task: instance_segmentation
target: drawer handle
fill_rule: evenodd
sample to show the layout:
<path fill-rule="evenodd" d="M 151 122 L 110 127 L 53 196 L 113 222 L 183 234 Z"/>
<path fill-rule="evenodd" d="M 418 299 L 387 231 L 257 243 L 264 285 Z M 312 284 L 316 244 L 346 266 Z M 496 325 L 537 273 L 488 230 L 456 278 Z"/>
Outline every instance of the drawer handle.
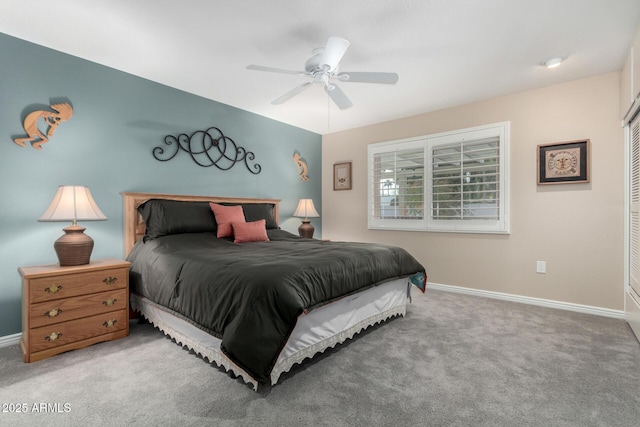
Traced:
<path fill-rule="evenodd" d="M 113 306 L 117 301 L 117 299 L 115 298 L 110 298 L 104 301 L 103 300 L 103 304 L 108 307 L 111 306 Z"/>
<path fill-rule="evenodd" d="M 62 285 L 55 285 L 55 284 L 43 289 L 47 292 L 53 294 L 57 293 L 57 292 L 63 288 Z"/>
<path fill-rule="evenodd" d="M 62 333 L 58 332 L 52 332 L 52 333 L 44 338 L 45 340 L 51 342 L 55 341 L 62 336 Z"/>
<path fill-rule="evenodd" d="M 107 278 L 103 279 L 103 283 L 104 283 L 107 285 L 111 285 L 117 282 L 118 280 L 118 278 L 116 277 L 110 276 Z"/>
<path fill-rule="evenodd" d="M 114 326 L 117 322 L 117 320 L 115 319 L 108 319 L 110 320 L 106 320 L 103 324 L 103 326 L 108 327 L 106 328 Z"/>
<path fill-rule="evenodd" d="M 59 315 L 62 311 L 60 308 L 55 308 L 57 309 L 53 309 L 49 310 L 46 312 L 44 314 L 45 317 L 53 318 Z"/>

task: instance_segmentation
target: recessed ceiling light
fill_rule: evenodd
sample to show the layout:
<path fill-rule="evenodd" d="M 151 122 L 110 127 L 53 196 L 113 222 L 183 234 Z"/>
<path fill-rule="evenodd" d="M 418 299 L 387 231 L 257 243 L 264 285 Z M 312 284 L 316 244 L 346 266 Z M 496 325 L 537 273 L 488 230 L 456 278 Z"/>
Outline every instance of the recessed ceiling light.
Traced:
<path fill-rule="evenodd" d="M 559 66 L 565 59 L 564 57 L 553 57 L 544 62 L 543 65 L 547 67 L 548 68 L 554 68 Z"/>

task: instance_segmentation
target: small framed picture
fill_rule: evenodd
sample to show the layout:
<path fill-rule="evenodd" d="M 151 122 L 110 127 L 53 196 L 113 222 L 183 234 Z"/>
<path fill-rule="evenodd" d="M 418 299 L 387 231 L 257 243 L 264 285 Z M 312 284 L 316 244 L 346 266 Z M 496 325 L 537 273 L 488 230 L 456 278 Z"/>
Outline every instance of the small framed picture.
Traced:
<path fill-rule="evenodd" d="M 589 151 L 590 139 L 538 145 L 537 152 L 538 185 L 553 184 L 578 183 L 588 183 L 590 180 L 590 160 Z"/>
<path fill-rule="evenodd" d="M 351 162 L 343 162 L 334 164 L 333 174 L 334 180 L 333 190 L 352 190 L 352 185 Z"/>

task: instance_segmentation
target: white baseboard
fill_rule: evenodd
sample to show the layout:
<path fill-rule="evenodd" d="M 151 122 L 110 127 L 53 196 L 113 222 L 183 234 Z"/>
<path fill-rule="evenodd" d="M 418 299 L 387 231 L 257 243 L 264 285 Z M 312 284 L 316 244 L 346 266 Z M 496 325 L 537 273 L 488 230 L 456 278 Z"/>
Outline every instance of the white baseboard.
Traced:
<path fill-rule="evenodd" d="M 522 296 L 504 293 L 468 288 L 427 282 L 427 289 L 434 289 L 449 292 L 478 296 L 533 305 L 551 308 L 559 309 L 620 319 L 625 319 L 624 310 L 615 310 L 598 307 L 577 304 L 531 297 Z"/>
<path fill-rule="evenodd" d="M 0 337 L 0 348 L 18 344 L 22 334 L 20 333 L 16 333 L 16 334 Z"/>

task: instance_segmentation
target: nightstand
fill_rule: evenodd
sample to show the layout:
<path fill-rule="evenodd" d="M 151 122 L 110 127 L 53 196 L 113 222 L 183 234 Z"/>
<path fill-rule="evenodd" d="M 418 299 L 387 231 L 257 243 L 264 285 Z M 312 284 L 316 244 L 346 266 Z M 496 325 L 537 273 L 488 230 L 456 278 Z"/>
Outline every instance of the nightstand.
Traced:
<path fill-rule="evenodd" d="M 62 267 L 57 264 L 18 268 L 22 280 L 22 335 L 20 344 L 24 357 L 24 362 L 35 362 L 66 351 L 78 349 L 100 342 L 123 338 L 129 334 L 129 323 L 128 319 L 129 301 L 128 279 L 130 262 L 116 259 L 95 260 L 86 265 L 67 267 Z"/>

